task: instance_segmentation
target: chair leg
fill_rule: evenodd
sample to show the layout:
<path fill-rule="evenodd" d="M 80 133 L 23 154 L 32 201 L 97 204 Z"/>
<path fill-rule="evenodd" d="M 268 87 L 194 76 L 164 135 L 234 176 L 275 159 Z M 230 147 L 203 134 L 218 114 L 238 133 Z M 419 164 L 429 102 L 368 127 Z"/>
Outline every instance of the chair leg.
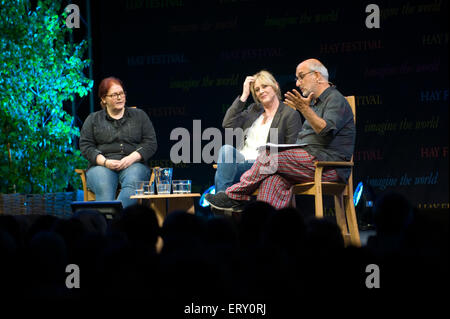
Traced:
<path fill-rule="evenodd" d="M 343 196 L 342 194 L 340 195 L 335 195 L 334 197 L 335 207 L 336 221 L 341 230 L 345 245 L 347 246 L 351 241 L 350 235 L 348 230 L 344 209 L 344 203 Z"/>
<path fill-rule="evenodd" d="M 292 194 L 291 201 L 291 206 L 292 208 L 296 208 L 296 198 L 295 194 Z"/>
<path fill-rule="evenodd" d="M 323 218 L 323 209 L 322 194 L 323 193 L 319 192 L 315 194 L 315 216 L 318 218 Z"/>
<path fill-rule="evenodd" d="M 315 216 L 318 218 L 323 218 L 323 212 L 322 185 L 321 183 L 323 167 L 316 167 L 314 179 L 315 187 L 315 211 L 316 209 Z"/>
<path fill-rule="evenodd" d="M 352 196 L 346 196 L 345 205 L 345 213 L 351 240 L 352 245 L 353 245 L 360 248 L 361 244 L 358 226 L 357 221 L 355 208 L 353 203 Z"/>
<path fill-rule="evenodd" d="M 75 171 L 80 177 L 82 181 L 83 192 L 84 196 L 84 201 L 88 201 L 95 200 L 95 194 L 89 190 L 88 190 L 87 186 L 86 175 L 86 170 L 84 169 L 75 169 Z"/>

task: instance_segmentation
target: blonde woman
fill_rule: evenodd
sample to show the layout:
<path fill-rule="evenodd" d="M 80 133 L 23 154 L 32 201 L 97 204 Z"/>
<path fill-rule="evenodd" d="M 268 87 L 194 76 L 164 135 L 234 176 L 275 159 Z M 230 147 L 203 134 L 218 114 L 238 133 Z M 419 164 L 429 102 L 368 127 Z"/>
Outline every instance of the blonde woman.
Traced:
<path fill-rule="evenodd" d="M 236 98 L 225 114 L 222 127 L 236 129 L 241 128 L 244 132 L 241 140 L 237 141 L 236 147 L 227 144 L 223 145 L 219 152 L 217 169 L 215 177 L 215 183 L 216 193 L 225 191 L 230 186 L 239 181 L 241 175 L 252 166 L 258 155 L 257 147 L 269 142 L 281 144 L 290 144 L 295 142 L 302 125 L 300 114 L 282 102 L 280 88 L 278 83 L 270 72 L 263 70 L 251 76 L 247 76 L 243 84 L 242 94 Z M 246 107 L 250 93 L 255 101 Z"/>

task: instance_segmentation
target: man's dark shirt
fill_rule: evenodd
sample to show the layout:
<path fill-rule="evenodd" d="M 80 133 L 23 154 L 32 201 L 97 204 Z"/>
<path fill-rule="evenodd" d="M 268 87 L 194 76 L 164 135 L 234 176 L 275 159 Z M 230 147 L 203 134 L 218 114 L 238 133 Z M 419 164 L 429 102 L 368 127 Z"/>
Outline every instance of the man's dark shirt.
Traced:
<path fill-rule="evenodd" d="M 96 158 L 99 153 L 109 159 L 114 159 L 119 160 L 135 151 L 137 151 L 142 157 L 141 162 L 146 164 L 151 157 L 157 150 L 157 144 L 156 135 L 152 123 L 146 113 L 139 109 L 126 107 L 123 118 L 118 120 L 114 119 L 107 114 L 106 110 L 98 111 L 90 114 L 85 121 L 81 130 L 80 139 L 80 149 L 82 154 L 90 163 L 89 167 L 97 165 Z"/>
<path fill-rule="evenodd" d="M 353 154 L 356 133 L 352 110 L 344 96 L 337 90 L 333 87 L 329 87 L 317 98 L 312 108 L 317 115 L 326 121 L 326 127 L 318 134 L 315 132 L 308 121 L 303 122 L 303 127 L 298 136 L 297 144 L 307 143 L 304 148 L 308 153 L 314 156 L 320 161 L 350 161 Z M 336 170 L 340 178 L 346 181 L 350 173 L 350 169 L 346 168 L 340 168 Z"/>

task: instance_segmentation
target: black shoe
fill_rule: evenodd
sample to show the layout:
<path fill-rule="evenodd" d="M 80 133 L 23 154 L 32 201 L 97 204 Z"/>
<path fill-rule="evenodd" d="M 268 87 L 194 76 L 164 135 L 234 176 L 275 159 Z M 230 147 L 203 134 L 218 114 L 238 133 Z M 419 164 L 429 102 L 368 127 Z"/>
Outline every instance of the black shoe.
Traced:
<path fill-rule="evenodd" d="M 205 198 L 210 204 L 213 208 L 225 211 L 236 212 L 242 212 L 244 209 L 246 202 L 244 201 L 240 201 L 231 199 L 227 196 L 225 192 L 220 192 L 214 195 L 212 194 L 207 194 L 206 193 Z"/>

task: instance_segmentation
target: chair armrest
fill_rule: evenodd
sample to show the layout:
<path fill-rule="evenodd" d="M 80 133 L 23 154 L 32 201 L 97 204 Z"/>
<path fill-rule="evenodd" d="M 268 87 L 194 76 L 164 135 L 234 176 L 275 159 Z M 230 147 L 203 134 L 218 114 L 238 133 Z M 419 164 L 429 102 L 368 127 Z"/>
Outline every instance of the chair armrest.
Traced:
<path fill-rule="evenodd" d="M 323 161 L 321 162 L 319 161 L 314 163 L 314 164 L 316 168 L 314 176 L 314 181 L 316 185 L 316 187 L 322 183 L 322 177 L 323 169 L 326 167 L 351 167 L 355 166 L 353 161 L 347 162 L 341 161 L 343 162 L 337 161 L 336 162 L 330 161 Z"/>
<path fill-rule="evenodd" d="M 354 166 L 354 162 L 343 162 L 325 161 L 318 161 L 314 163 L 316 167 L 352 167 Z"/>

